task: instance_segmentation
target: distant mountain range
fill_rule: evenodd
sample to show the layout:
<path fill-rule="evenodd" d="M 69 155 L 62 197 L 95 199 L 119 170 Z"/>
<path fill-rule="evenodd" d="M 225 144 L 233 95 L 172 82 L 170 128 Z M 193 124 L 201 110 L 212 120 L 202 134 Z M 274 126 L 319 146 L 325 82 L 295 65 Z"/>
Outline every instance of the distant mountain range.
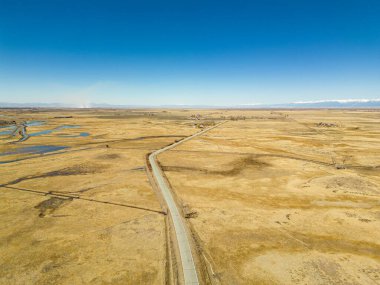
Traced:
<path fill-rule="evenodd" d="M 246 105 L 242 108 L 380 108 L 380 99 L 347 99 L 345 100 L 330 100 L 310 101 L 298 102 L 281 104 L 261 105 L 251 105 L 253 106 Z"/>
<path fill-rule="evenodd" d="M 79 106 L 74 104 L 54 103 L 5 103 L 0 102 L 0 108 L 111 108 L 121 109 L 142 108 L 191 108 L 195 109 L 218 108 L 258 109 L 267 108 L 293 108 L 297 109 L 308 108 L 380 108 L 380 99 L 347 99 L 345 100 L 331 100 L 309 101 L 280 104 L 252 104 L 229 106 L 194 105 L 161 105 L 157 106 L 141 105 L 118 105 L 106 104 L 92 103 L 86 106 Z"/>

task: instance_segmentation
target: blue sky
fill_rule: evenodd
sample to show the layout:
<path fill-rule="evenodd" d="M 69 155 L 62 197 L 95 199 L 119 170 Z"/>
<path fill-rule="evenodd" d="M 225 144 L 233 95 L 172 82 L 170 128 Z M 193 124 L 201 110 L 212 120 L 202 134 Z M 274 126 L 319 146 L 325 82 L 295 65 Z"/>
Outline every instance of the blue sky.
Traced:
<path fill-rule="evenodd" d="M 185 104 L 226 105 L 282 103 L 300 101 L 354 98 L 380 98 L 380 0 L 298 1 L 294 0 L 230 1 L 153 1 L 137 0 L 133 1 L 9 0 L 0 0 L 0 102 L 61 102 L 82 105 L 91 102 L 117 104 L 140 104 L 144 105 Z"/>

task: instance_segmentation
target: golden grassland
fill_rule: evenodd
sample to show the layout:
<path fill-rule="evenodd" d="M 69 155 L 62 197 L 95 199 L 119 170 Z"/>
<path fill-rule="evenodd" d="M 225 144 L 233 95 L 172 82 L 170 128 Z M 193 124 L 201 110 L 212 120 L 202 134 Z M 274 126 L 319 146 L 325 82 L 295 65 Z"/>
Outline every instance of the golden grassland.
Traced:
<path fill-rule="evenodd" d="M 196 132 L 213 121 L 227 119 L 226 123 L 159 156 L 159 161 L 185 215 L 205 264 L 210 264 L 214 275 L 209 279 L 216 284 L 380 284 L 380 112 L 364 110 L 110 110 L 8 110 L 0 110 L 1 117 L 19 122 L 38 120 L 44 124 L 27 127 L 28 134 L 49 130 L 54 131 L 31 137 L 22 142 L 16 142 L 20 137 L 0 136 L 0 225 L 0 284 L 162 284 L 168 282 L 165 219 L 157 194 L 152 189 L 145 171 L 146 154 Z M 43 154 L 33 151 L 24 153 L 20 150 L 38 146 L 56 146 L 67 147 Z M 88 132 L 89 136 L 76 136 L 82 132 Z M 72 125 L 76 128 L 59 128 Z"/>
<path fill-rule="evenodd" d="M 380 113 L 363 111 L 310 111 L 251 112 L 260 116 L 254 119 L 229 122 L 174 149 L 160 155 L 159 160 L 178 198 L 194 218 L 189 219 L 194 235 L 206 258 L 211 263 L 216 276 L 222 284 L 380 284 Z M 319 122 L 326 122 L 335 126 L 327 127 Z"/>
<path fill-rule="evenodd" d="M 139 114 L 124 117 L 117 112 L 103 111 L 83 111 L 19 112 L 5 111 L 1 113 L 19 121 L 36 120 L 46 121 L 45 125 L 26 128 L 29 134 L 66 125 L 76 125 L 80 128 L 62 129 L 50 134 L 32 137 L 21 143 L 11 143 L 19 138 L 6 137 L 2 140 L 0 152 L 4 153 L 26 147 L 45 145 L 66 146 L 66 149 L 42 155 L 38 154 L 20 154 L 0 156 L 0 161 L 21 160 L 11 163 L 1 164 L 0 189 L 0 284 L 163 284 L 165 276 L 166 245 L 164 219 L 156 194 L 152 190 L 145 172 L 145 155 L 152 150 L 157 149 L 194 132 L 193 128 L 175 120 L 150 120 Z M 63 137 L 60 135 L 74 135 L 83 131 L 91 133 L 88 137 Z M 74 116 L 72 118 L 54 119 L 60 115 Z"/>

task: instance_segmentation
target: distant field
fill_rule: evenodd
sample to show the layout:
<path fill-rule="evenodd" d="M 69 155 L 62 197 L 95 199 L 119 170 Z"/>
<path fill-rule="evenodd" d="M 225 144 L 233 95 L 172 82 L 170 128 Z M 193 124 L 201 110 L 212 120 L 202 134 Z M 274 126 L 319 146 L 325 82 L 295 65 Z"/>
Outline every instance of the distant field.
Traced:
<path fill-rule="evenodd" d="M 0 284 L 170 284 L 177 260 L 171 255 L 174 244 L 167 232 L 168 218 L 157 190 L 151 184 L 146 171 L 146 155 L 220 121 L 227 122 L 210 131 L 158 156 L 159 162 L 183 211 L 195 242 L 198 266 L 205 272 L 201 281 L 206 284 L 380 284 L 380 148 L 380 111 L 358 110 L 93 110 L 2 109 L 0 113 L 0 225 Z"/>

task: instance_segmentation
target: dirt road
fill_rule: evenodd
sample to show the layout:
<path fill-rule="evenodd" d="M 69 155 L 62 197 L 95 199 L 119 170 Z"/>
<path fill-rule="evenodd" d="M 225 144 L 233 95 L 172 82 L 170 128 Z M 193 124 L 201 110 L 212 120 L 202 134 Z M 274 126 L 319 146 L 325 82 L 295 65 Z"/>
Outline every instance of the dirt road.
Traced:
<path fill-rule="evenodd" d="M 208 128 L 171 145 L 167 146 L 152 153 L 149 157 L 149 161 L 152 167 L 152 172 L 169 210 L 173 223 L 178 243 L 178 247 L 180 254 L 182 267 L 184 275 L 184 281 L 186 285 L 191 284 L 199 284 L 199 282 L 195 264 L 193 258 L 186 228 L 186 226 L 171 193 L 170 188 L 167 184 L 156 161 L 156 157 L 161 153 L 177 146 L 195 137 L 203 134 L 217 127 L 224 122 L 222 122 L 212 127 Z"/>

